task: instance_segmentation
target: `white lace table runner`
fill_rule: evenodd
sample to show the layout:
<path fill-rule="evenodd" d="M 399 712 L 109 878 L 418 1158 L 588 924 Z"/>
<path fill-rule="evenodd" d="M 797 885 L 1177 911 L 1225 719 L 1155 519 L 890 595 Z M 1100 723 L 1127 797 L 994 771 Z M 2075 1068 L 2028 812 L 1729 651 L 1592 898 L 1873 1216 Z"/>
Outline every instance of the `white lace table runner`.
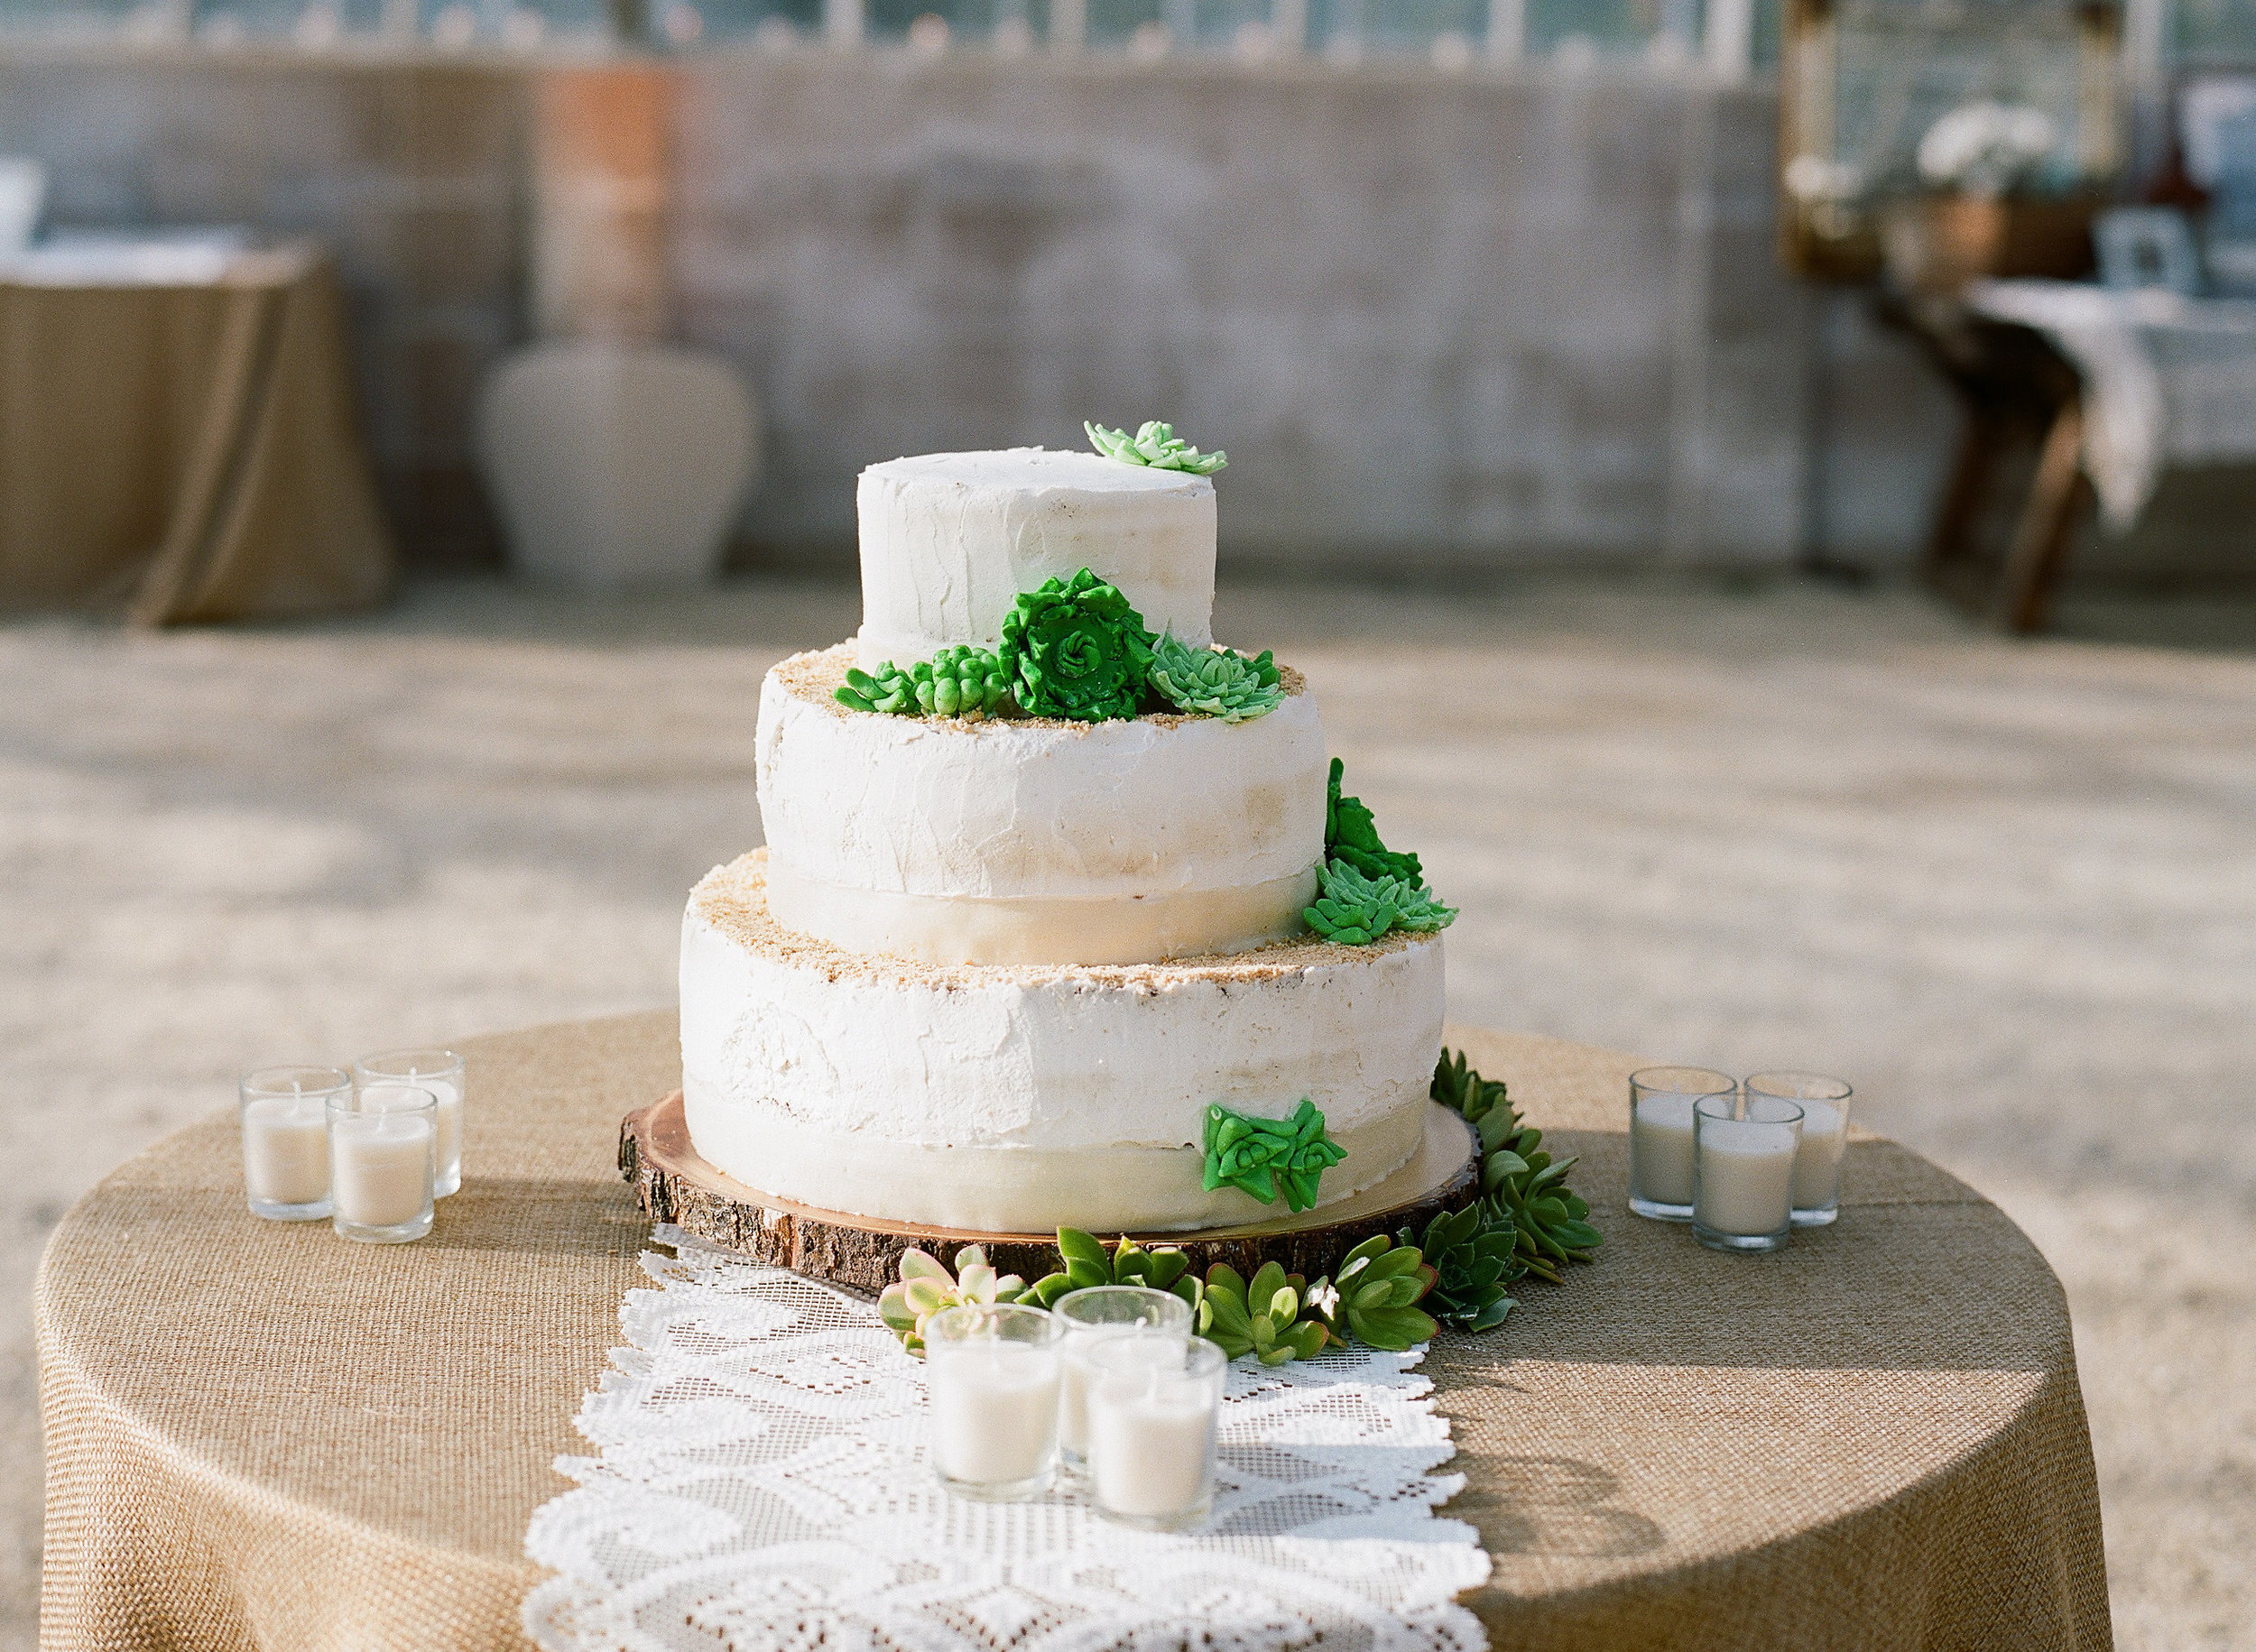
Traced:
<path fill-rule="evenodd" d="M 1234 1362 L 1224 1406 L 1216 1516 L 1197 1535 L 1148 1534 L 1105 1523 L 1070 1490 L 1015 1506 L 973 1504 L 942 1491 L 926 1461 L 927 1397 L 922 1374 L 866 1304 L 791 1274 L 699 1247 L 676 1229 L 654 1236 L 680 1252 L 642 1258 L 660 1289 L 631 1291 L 620 1315 L 627 1341 L 577 1420 L 600 1457 L 559 1459 L 578 1487 L 537 1510 L 526 1536 L 529 1556 L 557 1573 L 527 1597 L 523 1623 L 545 1652 L 765 1652 L 774 1648 L 910 1652 L 1149 1652 L 1189 1647 L 1249 1652 L 1327 1646 L 1475 1652 L 1487 1645 L 1478 1620 L 1454 1598 L 1488 1575 L 1474 1528 L 1433 1515 L 1464 1477 L 1433 1472 L 1455 1453 L 1412 1355 L 1358 1349 L 1272 1370 Z"/>

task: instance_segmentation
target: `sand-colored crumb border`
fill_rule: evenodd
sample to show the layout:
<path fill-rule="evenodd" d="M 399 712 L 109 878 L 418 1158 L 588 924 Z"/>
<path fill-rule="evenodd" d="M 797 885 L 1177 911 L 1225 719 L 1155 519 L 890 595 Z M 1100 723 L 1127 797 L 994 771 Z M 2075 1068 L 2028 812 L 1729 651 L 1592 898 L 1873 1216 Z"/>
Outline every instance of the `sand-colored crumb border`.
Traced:
<path fill-rule="evenodd" d="M 818 973 L 830 981 L 849 980 L 949 991 L 1010 985 L 1038 987 L 1065 982 L 1151 993 L 1198 983 L 1255 985 L 1329 969 L 1365 966 L 1420 946 L 1441 945 L 1441 935 L 1395 933 L 1368 946 L 1345 946 L 1309 936 L 1275 942 L 1250 951 L 1136 964 L 933 964 L 877 954 L 855 954 L 831 942 L 786 928 L 772 917 L 765 895 L 766 849 L 761 847 L 708 872 L 691 891 L 689 909 L 727 940 L 771 962 Z"/>
<path fill-rule="evenodd" d="M 841 716 L 863 715 L 835 700 L 835 690 L 844 683 L 846 670 L 856 663 L 855 645 L 850 641 L 825 649 L 791 655 L 772 669 L 770 675 L 794 697 L 808 704 L 824 706 Z M 1013 711 L 998 716 L 973 721 L 959 718 L 921 717 L 915 719 L 920 724 L 965 730 L 1008 728 L 1086 732 L 1115 724 L 1086 723 L 1069 719 L 1030 716 Z M 1127 721 L 1163 728 L 1194 725 L 1234 726 L 1203 715 L 1170 712 L 1146 714 Z M 1279 664 L 1280 685 L 1290 697 L 1307 692 L 1307 678 L 1292 667 Z"/>

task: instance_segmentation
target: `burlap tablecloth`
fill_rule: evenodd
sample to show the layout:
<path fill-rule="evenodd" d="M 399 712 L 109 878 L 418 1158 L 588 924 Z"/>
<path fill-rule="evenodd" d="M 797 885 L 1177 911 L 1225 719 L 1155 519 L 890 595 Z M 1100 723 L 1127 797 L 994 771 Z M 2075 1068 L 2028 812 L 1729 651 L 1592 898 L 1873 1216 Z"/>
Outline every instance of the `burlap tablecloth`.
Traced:
<path fill-rule="evenodd" d="M 239 254 L 216 282 L 55 285 L 0 277 L 0 608 L 116 608 L 143 625 L 295 615 L 365 605 L 388 591 L 394 559 L 356 429 L 339 295 L 328 263 L 309 248 Z"/>
<path fill-rule="evenodd" d="M 1478 1524 L 1496 1569 L 1472 1602 L 1501 1652 L 1512 1648 L 2098 1648 L 2111 1644 L 2094 1477 L 2062 1292 L 2043 1260 L 1994 1206 L 1908 1151 L 1875 1139 L 1852 1145 L 1844 1218 L 1772 1258 L 1724 1257 L 1623 1211 L 1627 1057 L 1537 1038 L 1465 1031 L 1461 1041 L 1568 1153 L 1609 1236 L 1603 1260 L 1557 1290 L 1531 1282 L 1508 1326 L 1484 1338 L 1444 1337 L 1430 1361 L 1471 1484 L 1448 1509 Z M 569 1424 L 604 1365 L 646 1232 L 612 1166 L 617 1120 L 677 1082 L 673 1016 L 662 1012 L 473 1040 L 465 1186 L 419 1245 L 376 1249 L 336 1241 L 325 1224 L 263 1224 L 244 1212 L 232 1115 L 179 1132 L 110 1177 L 64 1219 L 43 1260 L 36 1306 L 49 1464 L 42 1646 L 64 1648 L 458 1648 L 522 1646 L 517 1608 L 537 1574 L 521 1547 L 534 1507 L 567 1488 L 550 1460 L 586 1449 Z"/>

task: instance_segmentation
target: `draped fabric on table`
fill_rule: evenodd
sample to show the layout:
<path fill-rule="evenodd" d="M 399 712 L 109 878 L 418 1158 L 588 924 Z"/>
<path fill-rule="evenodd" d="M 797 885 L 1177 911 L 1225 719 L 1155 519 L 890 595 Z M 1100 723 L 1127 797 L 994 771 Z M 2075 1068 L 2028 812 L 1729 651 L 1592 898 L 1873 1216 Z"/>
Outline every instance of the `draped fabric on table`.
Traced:
<path fill-rule="evenodd" d="M 1842 1220 L 1770 1258 L 1726 1258 L 1624 1213 L 1626 1078 L 1637 1059 L 1549 1039 L 1460 1029 L 1461 1042 L 1568 1154 L 1609 1237 L 1600 1261 L 1557 1289 L 1531 1283 L 1499 1333 L 1439 1338 L 1425 1362 L 1467 1488 L 1439 1513 L 1477 1526 L 1493 1564 L 1489 1583 L 1464 1597 L 1498 1650 L 2103 1648 L 2111 1644 L 2095 1483 L 2064 1299 L 2045 1262 L 1999 1210 L 1919 1157 L 1876 1138 L 1851 1144 Z M 42 1639 L 48 1650 L 522 1647 L 521 1603 L 544 1575 L 523 1554 L 534 1509 L 569 1489 L 554 1460 L 587 1452 L 571 1420 L 606 1369 L 647 1235 L 611 1162 L 618 1119 L 679 1082 L 675 1021 L 670 1011 L 471 1040 L 465 1190 L 442 1204 L 432 1237 L 412 1246 L 358 1247 L 314 1224 L 260 1224 L 245 1213 L 232 1114 L 182 1131 L 120 1169 L 65 1217 L 43 1260 L 36 1308 L 49 1468 Z"/>
<path fill-rule="evenodd" d="M 71 607 L 116 610 L 144 625 L 307 615 L 369 605 L 389 591 L 394 558 L 356 427 L 337 281 L 325 259 L 306 248 L 238 254 L 216 282 L 67 284 L 0 277 L 0 608 Z"/>

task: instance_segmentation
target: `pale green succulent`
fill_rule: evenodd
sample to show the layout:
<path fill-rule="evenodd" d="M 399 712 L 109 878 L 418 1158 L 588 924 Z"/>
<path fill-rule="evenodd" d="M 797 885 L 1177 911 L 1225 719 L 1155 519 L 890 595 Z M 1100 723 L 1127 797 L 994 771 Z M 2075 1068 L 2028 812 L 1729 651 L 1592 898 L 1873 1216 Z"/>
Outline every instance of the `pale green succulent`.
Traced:
<path fill-rule="evenodd" d="M 1000 1275 L 988 1264 L 982 1248 L 974 1244 L 957 1251 L 956 1273 L 930 1255 L 913 1247 L 903 1253 L 899 1265 L 900 1281 L 884 1288 L 878 1304 L 881 1319 L 894 1333 L 911 1357 L 924 1357 L 923 1328 L 932 1315 L 950 1307 L 969 1305 L 985 1306 L 1017 1302 L 1026 1288 L 1019 1275 Z"/>
<path fill-rule="evenodd" d="M 1416 1306 L 1435 1283 L 1436 1274 L 1414 1245 L 1392 1243 L 1383 1233 L 1363 1241 L 1348 1252 L 1336 1276 L 1326 1283 L 1316 1307 L 1332 1335 L 1345 1343 L 1350 1337 L 1367 1345 L 1398 1352 L 1431 1339 L 1438 1328 L 1435 1319 Z"/>
<path fill-rule="evenodd" d="M 1195 649 L 1173 637 L 1170 631 L 1157 640 L 1148 677 L 1151 688 L 1179 710 L 1234 723 L 1254 719 L 1275 708 L 1284 698 L 1278 669 L 1269 650 L 1252 660 L 1225 649 Z"/>
<path fill-rule="evenodd" d="M 1390 875 L 1369 877 L 1345 860 L 1332 858 L 1318 867 L 1320 893 L 1316 902 L 1302 912 L 1307 923 L 1327 939 L 1345 945 L 1370 945 L 1394 929 L 1426 933 L 1449 926 L 1458 912 L 1439 903 L 1430 891 Z"/>
<path fill-rule="evenodd" d="M 1146 421 L 1134 436 L 1085 421 L 1085 432 L 1099 454 L 1123 463 L 1155 468 L 1178 470 L 1209 476 L 1227 466 L 1226 455 L 1220 450 L 1202 455 L 1197 448 L 1176 437 L 1171 425 L 1161 421 Z"/>
<path fill-rule="evenodd" d="M 1316 1356 L 1335 1339 L 1327 1324 L 1314 1315 L 1302 1277 L 1288 1274 L 1273 1260 L 1259 1269 L 1250 1282 L 1225 1263 L 1210 1268 L 1195 1322 L 1196 1334 L 1219 1346 L 1229 1359 L 1252 1355 L 1266 1367 Z"/>

